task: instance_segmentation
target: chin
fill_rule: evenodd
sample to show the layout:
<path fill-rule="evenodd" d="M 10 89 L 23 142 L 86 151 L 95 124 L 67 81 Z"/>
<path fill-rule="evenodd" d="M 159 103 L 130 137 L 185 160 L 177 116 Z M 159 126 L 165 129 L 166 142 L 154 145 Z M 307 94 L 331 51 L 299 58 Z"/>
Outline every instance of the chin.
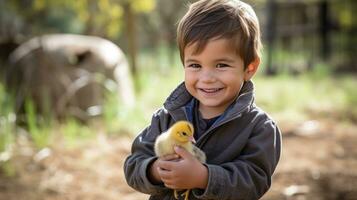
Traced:
<path fill-rule="evenodd" d="M 222 106 L 221 103 L 217 102 L 210 102 L 204 101 L 200 101 L 200 105 L 201 104 L 206 107 L 221 107 Z"/>

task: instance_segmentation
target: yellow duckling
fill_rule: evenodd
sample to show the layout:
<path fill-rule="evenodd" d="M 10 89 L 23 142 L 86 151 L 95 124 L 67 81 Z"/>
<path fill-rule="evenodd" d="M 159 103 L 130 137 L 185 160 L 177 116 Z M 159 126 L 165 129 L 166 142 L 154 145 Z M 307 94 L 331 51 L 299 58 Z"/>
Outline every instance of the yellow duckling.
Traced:
<path fill-rule="evenodd" d="M 171 154 L 175 154 L 174 146 L 179 146 L 185 149 L 193 155 L 202 163 L 206 162 L 206 157 L 204 152 L 197 147 L 191 143 L 196 143 L 193 136 L 194 132 L 193 126 L 190 122 L 186 121 L 178 121 L 171 127 L 167 131 L 163 133 L 156 139 L 154 148 L 156 156 L 160 157 Z M 185 200 L 188 200 L 190 190 L 188 189 L 182 194 L 185 195 Z M 174 189 L 174 195 L 177 200 L 178 198 L 177 191 Z"/>

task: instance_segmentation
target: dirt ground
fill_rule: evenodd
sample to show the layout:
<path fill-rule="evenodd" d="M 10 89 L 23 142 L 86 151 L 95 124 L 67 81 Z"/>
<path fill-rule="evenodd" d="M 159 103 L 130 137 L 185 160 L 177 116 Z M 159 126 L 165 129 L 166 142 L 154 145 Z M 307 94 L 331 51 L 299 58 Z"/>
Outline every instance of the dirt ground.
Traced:
<path fill-rule="evenodd" d="M 126 185 L 123 172 L 123 163 L 130 150 L 132 138 L 128 137 L 112 138 L 100 133 L 96 138 L 77 148 L 63 150 L 60 143 L 51 149 L 45 149 L 35 152 L 26 137 L 19 137 L 12 161 L 16 173 L 14 177 L 9 178 L 0 173 L 0 200 L 90 200 L 94 199 L 109 200 L 138 200 L 147 199 L 148 196 L 135 191 Z M 270 190 L 262 199 L 269 200 L 357 200 L 357 124 L 351 124 L 337 123 L 333 120 L 325 119 L 317 121 L 309 121 L 292 123 L 281 121 L 280 126 L 283 132 L 283 152 L 282 157 L 273 179 L 273 184 Z"/>

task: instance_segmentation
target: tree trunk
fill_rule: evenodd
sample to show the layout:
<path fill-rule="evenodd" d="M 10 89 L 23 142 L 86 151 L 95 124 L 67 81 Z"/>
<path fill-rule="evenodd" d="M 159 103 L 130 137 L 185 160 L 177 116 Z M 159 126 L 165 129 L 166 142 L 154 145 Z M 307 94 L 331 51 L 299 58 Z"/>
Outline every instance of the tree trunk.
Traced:
<path fill-rule="evenodd" d="M 269 76 L 276 74 L 276 70 L 273 66 L 273 62 L 272 58 L 273 56 L 274 44 L 276 32 L 276 10 L 277 12 L 276 6 L 277 6 L 274 0 L 268 0 L 267 3 L 267 21 L 265 29 L 266 34 L 267 46 L 267 61 L 265 74 Z"/>
<path fill-rule="evenodd" d="M 123 5 L 125 12 L 125 19 L 126 26 L 125 30 L 128 40 L 129 61 L 131 67 L 131 71 L 135 79 L 137 76 L 137 70 L 136 61 L 137 53 L 136 38 L 135 19 L 135 15 L 132 8 L 130 3 L 128 2 L 127 2 Z"/>
<path fill-rule="evenodd" d="M 329 34 L 330 30 L 329 15 L 329 3 L 326 1 L 321 1 L 319 6 L 320 20 L 320 32 L 319 32 L 321 40 L 320 43 L 320 49 L 321 57 L 325 60 L 327 60 L 330 56 L 331 52 L 331 48 Z"/>

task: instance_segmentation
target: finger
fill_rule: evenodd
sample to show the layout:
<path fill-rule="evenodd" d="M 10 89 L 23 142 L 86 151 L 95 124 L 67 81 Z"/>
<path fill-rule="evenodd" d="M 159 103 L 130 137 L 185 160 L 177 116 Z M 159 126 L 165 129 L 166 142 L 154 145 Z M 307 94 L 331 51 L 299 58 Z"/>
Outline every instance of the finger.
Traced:
<path fill-rule="evenodd" d="M 157 166 L 162 169 L 170 171 L 173 169 L 173 163 L 172 161 L 158 160 L 157 164 L 158 164 Z"/>
<path fill-rule="evenodd" d="M 172 175 L 171 171 L 166 170 L 159 167 L 158 169 L 158 173 L 160 177 L 165 183 L 166 180 L 166 182 L 171 179 Z"/>
<path fill-rule="evenodd" d="M 161 158 L 162 160 L 166 160 L 167 161 L 179 159 L 179 155 L 175 154 L 168 154 L 170 155 L 166 155 Z"/>

